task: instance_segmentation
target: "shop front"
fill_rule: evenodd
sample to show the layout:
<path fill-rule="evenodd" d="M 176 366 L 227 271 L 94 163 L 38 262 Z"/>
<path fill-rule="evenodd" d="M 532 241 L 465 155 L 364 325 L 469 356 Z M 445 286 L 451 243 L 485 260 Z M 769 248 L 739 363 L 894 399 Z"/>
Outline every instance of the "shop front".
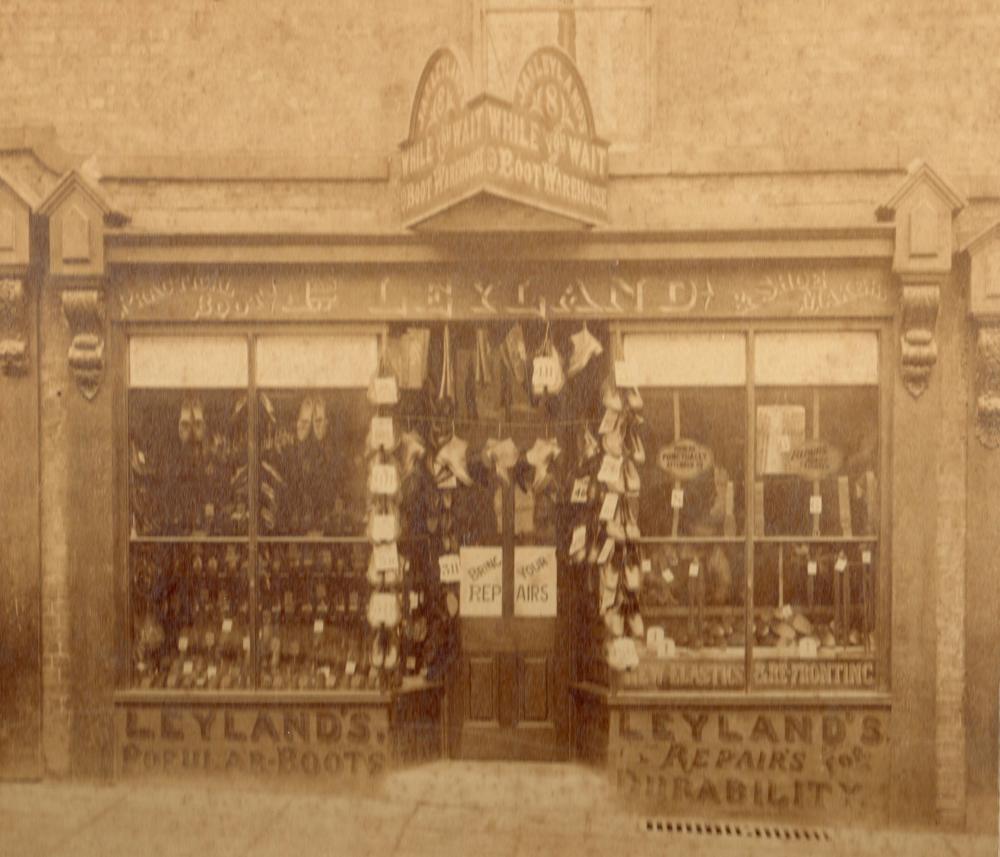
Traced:
<path fill-rule="evenodd" d="M 206 775 L 356 784 L 397 767 L 441 758 L 573 761 L 604 767 L 623 802 L 660 813 L 909 823 L 946 806 L 965 745 L 948 728 L 963 707 L 939 680 L 961 662 L 964 589 L 946 587 L 927 561 L 950 537 L 940 523 L 941 416 L 961 412 L 959 376 L 941 380 L 937 356 L 963 350 L 962 306 L 952 272 L 952 216 L 964 203 L 928 166 L 914 166 L 893 195 L 859 224 L 661 232 L 613 222 L 611 196 L 631 193 L 613 181 L 579 72 L 562 52 L 546 47 L 529 56 L 509 100 L 470 92 L 465 62 L 449 49 L 432 54 L 417 88 L 408 137 L 392 164 L 397 221 L 356 235 L 214 230 L 210 211 L 194 230 L 134 224 L 83 176 L 72 171 L 30 215 L 47 229 L 45 273 L 23 269 L 29 290 L 39 285 L 41 388 L 53 395 L 66 371 L 65 425 L 42 431 L 42 530 L 55 519 L 69 553 L 42 540 L 42 565 L 68 568 L 73 631 L 49 630 L 78 659 L 69 694 L 82 711 L 66 740 L 90 766 L 123 778 Z M 142 183 L 110 178 L 107 184 L 138 200 Z M 957 632 L 940 620 L 958 610 Z"/>

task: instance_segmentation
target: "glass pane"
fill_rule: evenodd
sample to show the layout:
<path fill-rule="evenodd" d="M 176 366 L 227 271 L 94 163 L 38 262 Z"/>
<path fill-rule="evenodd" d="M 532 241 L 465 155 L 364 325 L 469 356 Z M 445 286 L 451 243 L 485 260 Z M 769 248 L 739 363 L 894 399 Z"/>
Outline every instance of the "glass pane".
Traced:
<path fill-rule="evenodd" d="M 745 426 L 746 393 L 743 388 L 731 389 L 669 390 L 644 388 L 640 390 L 644 403 L 642 414 L 645 420 L 639 434 L 645 449 L 645 462 L 638 466 L 640 490 L 639 525 L 643 536 L 735 537 L 744 531 L 744 465 L 746 453 Z"/>
<path fill-rule="evenodd" d="M 857 543 L 829 544 L 785 543 L 759 545 L 755 552 L 753 684 L 760 688 L 797 688 L 858 689 L 875 687 L 876 615 L 876 552 L 873 544 Z"/>
<path fill-rule="evenodd" d="M 367 496 L 366 487 L 365 439 L 369 430 L 371 410 L 363 390 L 328 389 L 324 390 L 269 390 L 258 393 L 258 428 L 260 437 L 259 496 L 259 530 L 264 535 L 294 535 L 317 534 L 332 536 L 360 535 L 364 532 Z"/>
<path fill-rule="evenodd" d="M 245 535 L 248 528 L 247 401 L 245 392 L 202 389 L 178 390 L 130 390 L 129 399 L 130 529 L 132 536 L 169 535 Z"/>
<path fill-rule="evenodd" d="M 878 532 L 877 498 L 879 465 L 878 420 L 879 406 L 877 387 L 815 388 L 760 388 L 757 394 L 756 433 L 756 495 L 759 501 L 755 529 L 758 535 L 856 536 Z"/>
<path fill-rule="evenodd" d="M 375 689 L 377 677 L 371 670 L 371 633 L 366 617 L 369 589 L 367 578 L 370 550 L 365 542 L 349 543 L 301 543 L 260 545 L 258 553 L 258 656 L 261 688 L 267 690 L 351 688 L 356 689 Z"/>
<path fill-rule="evenodd" d="M 252 687 L 248 556 L 245 544 L 145 544 L 132 546 L 130 560 L 132 583 L 133 629 L 132 653 L 134 685 L 141 688 L 223 689 Z"/>
<path fill-rule="evenodd" d="M 744 547 L 736 544 L 700 543 L 667 544 L 659 543 L 643 547 L 649 562 L 642 579 L 639 601 L 645 627 L 645 646 L 639 645 L 640 663 L 635 670 L 621 674 L 621 687 L 637 689 L 720 689 L 745 687 L 745 591 Z"/>

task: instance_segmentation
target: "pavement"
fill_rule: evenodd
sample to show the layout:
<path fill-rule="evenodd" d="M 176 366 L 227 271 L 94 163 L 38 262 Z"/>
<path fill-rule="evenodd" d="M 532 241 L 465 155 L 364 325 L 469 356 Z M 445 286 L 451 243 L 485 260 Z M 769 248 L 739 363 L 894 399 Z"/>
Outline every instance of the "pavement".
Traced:
<path fill-rule="evenodd" d="M 231 781 L 120 782 L 112 785 L 53 782 L 0 785 L 0 857 L 106 857 L 183 857 L 295 855 L 357 855 L 515 857 L 556 854 L 637 857 L 648 855 L 683 855 L 687 857 L 775 855 L 838 855 L 892 857 L 998 857 L 997 837 L 948 834 L 930 830 L 898 832 L 804 826 L 786 840 L 776 826 L 757 823 L 672 823 L 673 830 L 646 830 L 646 820 L 616 805 L 606 776 L 582 766 L 515 763 L 473 763 L 449 761 L 394 772 L 363 793 L 340 791 L 320 792 L 287 786 L 274 789 L 257 783 L 235 784 Z"/>

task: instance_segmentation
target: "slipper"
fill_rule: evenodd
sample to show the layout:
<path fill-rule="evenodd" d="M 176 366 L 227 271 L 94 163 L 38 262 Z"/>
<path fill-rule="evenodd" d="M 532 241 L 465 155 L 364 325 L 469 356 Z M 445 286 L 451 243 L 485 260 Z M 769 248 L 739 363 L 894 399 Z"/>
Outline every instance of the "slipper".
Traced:
<path fill-rule="evenodd" d="M 624 619 L 619 609 L 615 608 L 609 610 L 604 613 L 604 617 L 605 625 L 615 638 L 624 636 L 625 626 Z"/>
<path fill-rule="evenodd" d="M 465 486 L 470 486 L 474 483 L 467 470 L 467 458 L 468 442 L 453 434 L 449 441 L 439 449 L 435 461 L 436 466 L 444 466 Z"/>
<path fill-rule="evenodd" d="M 484 447 L 484 457 L 493 467 L 498 476 L 506 485 L 510 485 L 511 481 L 510 471 L 516 464 L 519 457 L 519 450 L 511 437 L 500 440 L 489 438 Z"/>
<path fill-rule="evenodd" d="M 550 483 L 548 470 L 553 460 L 561 454 L 561 449 L 554 439 L 537 438 L 533 446 L 525 455 L 526 462 L 534 468 L 534 475 L 532 489 L 537 493 Z"/>
<path fill-rule="evenodd" d="M 580 331 L 570 336 L 571 352 L 567 368 L 567 374 L 570 379 L 583 370 L 593 358 L 600 356 L 603 352 L 603 345 L 592 335 L 585 323 Z"/>
<path fill-rule="evenodd" d="M 627 495 L 638 496 L 640 492 L 641 481 L 636 463 L 631 459 L 626 457 L 624 461 L 624 474 L 625 492 Z"/>
<path fill-rule="evenodd" d="M 327 419 L 325 403 L 321 399 L 317 397 L 314 401 L 312 420 L 312 430 L 313 434 L 317 440 L 321 441 L 325 438 L 329 424 Z"/>
<path fill-rule="evenodd" d="M 624 449 L 624 437 L 619 427 L 619 429 L 606 433 L 601 436 L 601 441 L 602 447 L 607 454 L 617 457 L 622 457 Z"/>
<path fill-rule="evenodd" d="M 314 404 L 311 396 L 306 396 L 301 403 L 299 414 L 296 425 L 296 436 L 300 444 L 303 443 L 309 435 L 312 429 L 314 410 Z"/>
<path fill-rule="evenodd" d="M 624 406 L 622 398 L 618 389 L 609 383 L 606 383 L 602 395 L 602 402 L 605 408 L 612 411 L 621 412 Z"/>
<path fill-rule="evenodd" d="M 400 436 L 399 441 L 402 448 L 402 466 L 404 476 L 409 476 L 418 460 L 422 459 L 426 453 L 426 446 L 423 439 L 417 432 L 411 431 L 407 431 Z"/>
<path fill-rule="evenodd" d="M 204 441 L 206 429 L 203 404 L 198 400 L 194 400 L 191 404 L 191 416 L 192 438 L 195 443 L 200 445 Z"/>
<path fill-rule="evenodd" d="M 632 387 L 626 392 L 626 401 L 631 411 L 637 412 L 642 410 L 644 404 L 638 388 Z"/>
<path fill-rule="evenodd" d="M 594 435 L 589 426 L 585 426 L 580 437 L 580 457 L 582 461 L 592 461 L 600 452 L 600 444 Z"/>
<path fill-rule="evenodd" d="M 640 639 L 644 638 L 644 624 L 642 616 L 640 612 L 634 612 L 629 616 L 628 625 L 631 636 Z"/>

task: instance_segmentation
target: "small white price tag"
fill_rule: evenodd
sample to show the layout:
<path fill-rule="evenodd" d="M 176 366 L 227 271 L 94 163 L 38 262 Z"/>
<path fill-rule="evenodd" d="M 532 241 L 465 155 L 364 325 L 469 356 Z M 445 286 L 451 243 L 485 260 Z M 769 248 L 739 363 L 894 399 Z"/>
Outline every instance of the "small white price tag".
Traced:
<path fill-rule="evenodd" d="M 614 431 L 617 425 L 620 414 L 612 409 L 606 409 L 599 427 L 599 435 L 609 434 Z"/>
<path fill-rule="evenodd" d="M 378 495 L 389 496 L 394 495 L 398 489 L 398 474 L 395 466 L 384 464 L 375 464 L 372 468 L 369 483 L 371 493 Z"/>
<path fill-rule="evenodd" d="M 862 561 L 864 565 L 871 565 L 872 561 L 872 554 L 870 550 L 864 550 L 862 553 Z"/>
<path fill-rule="evenodd" d="M 187 636 L 181 636 L 178 640 L 178 650 L 182 653 L 186 652 L 188 648 L 189 642 Z"/>
<path fill-rule="evenodd" d="M 580 525 L 573 530 L 569 552 L 571 556 L 584 550 L 586 546 L 586 526 Z"/>
<path fill-rule="evenodd" d="M 606 522 L 613 519 L 618 509 L 620 496 L 614 492 L 610 492 L 605 495 L 600 512 L 600 520 Z"/>
<path fill-rule="evenodd" d="M 206 672 L 206 677 L 209 679 L 213 679 L 217 674 L 217 667 L 214 665 L 208 665 Z"/>
<path fill-rule="evenodd" d="M 679 510 L 684 506 L 684 490 L 681 488 L 673 488 L 671 494 L 671 508 Z"/>
<path fill-rule="evenodd" d="M 588 477 L 582 477 L 575 480 L 571 495 L 571 502 L 575 504 L 581 504 L 586 503 L 587 499 L 590 481 Z"/>
<path fill-rule="evenodd" d="M 393 448 L 395 444 L 393 422 L 391 417 L 379 417 L 377 416 L 372 418 L 371 425 L 371 438 L 372 446 L 378 449 L 389 450 Z"/>
<path fill-rule="evenodd" d="M 419 592 L 411 590 L 409 593 L 409 607 L 411 611 L 415 610 L 419 608 Z"/>
<path fill-rule="evenodd" d="M 615 360 L 614 365 L 615 385 L 620 388 L 636 386 L 636 373 L 634 364 L 627 360 Z"/>
<path fill-rule="evenodd" d="M 808 576 L 813 577 L 817 576 L 818 572 L 818 566 L 817 561 L 813 560 L 809 560 L 807 563 L 807 572 Z"/>
<path fill-rule="evenodd" d="M 602 547 L 597 559 L 597 563 L 600 564 L 606 563 L 610 559 L 614 549 L 615 543 L 613 538 L 607 538 Z"/>
<path fill-rule="evenodd" d="M 375 592 L 370 597 L 368 607 L 368 623 L 374 627 L 386 626 L 391 628 L 397 626 L 400 616 L 400 606 L 396 598 L 392 593 L 384 592 Z"/>
<path fill-rule="evenodd" d="M 375 403 L 379 405 L 395 405 L 398 401 L 398 387 L 394 376 L 380 376 L 375 378 L 374 385 L 374 395 Z"/>
<path fill-rule="evenodd" d="M 351 676 L 355 674 L 356 670 L 356 663 L 352 660 L 348 660 L 345 665 L 345 675 Z"/>
<path fill-rule="evenodd" d="M 649 574 L 652 570 L 652 564 L 650 558 L 642 558 L 641 569 L 643 574 Z"/>
<path fill-rule="evenodd" d="M 649 649 L 656 650 L 665 638 L 664 629 L 659 626 L 652 626 L 647 628 L 646 639 L 646 644 Z"/>
<path fill-rule="evenodd" d="M 221 629 L 223 633 L 228 633 L 232 631 L 233 627 L 233 621 L 231 618 L 227 618 L 222 621 Z"/>
<path fill-rule="evenodd" d="M 809 507 L 811 515 L 820 515 L 822 512 L 822 495 L 812 495 L 810 498 L 810 502 Z"/>
<path fill-rule="evenodd" d="M 390 514 L 378 514 L 373 517 L 372 524 L 372 540 L 378 543 L 394 541 L 396 535 L 396 519 L 394 515 Z"/>
<path fill-rule="evenodd" d="M 251 644 L 251 640 L 249 636 L 244 636 L 242 643 L 243 650 L 246 652 L 250 651 Z"/>
<path fill-rule="evenodd" d="M 674 582 L 675 577 L 671 568 L 666 567 L 662 570 L 661 575 L 666 583 L 670 583 Z"/>
<path fill-rule="evenodd" d="M 387 542 L 389 543 L 375 545 L 373 549 L 374 562 L 376 570 L 380 572 L 390 572 L 398 569 L 398 552 L 396 542 Z"/>
<path fill-rule="evenodd" d="M 455 583 L 460 581 L 461 577 L 461 566 L 459 554 L 446 554 L 439 557 L 440 581 L 443 583 Z"/>
<path fill-rule="evenodd" d="M 608 454 L 606 454 L 603 459 L 598 476 L 598 481 L 608 484 L 616 483 L 620 478 L 623 464 L 622 458 Z"/>
<path fill-rule="evenodd" d="M 314 634 L 322 634 L 324 630 L 325 626 L 324 620 L 320 619 L 314 620 L 313 629 Z"/>
<path fill-rule="evenodd" d="M 689 578 L 698 578 L 700 572 L 700 568 L 698 560 L 692 560 L 689 566 Z"/>
<path fill-rule="evenodd" d="M 559 386 L 558 381 L 559 372 L 557 363 L 555 358 L 551 356 L 540 356 L 533 359 L 532 387 L 536 390 L 541 391 L 555 392 Z"/>
<path fill-rule="evenodd" d="M 840 554 L 837 559 L 834 567 L 836 571 L 841 573 L 845 571 L 848 565 L 846 557 Z"/>
<path fill-rule="evenodd" d="M 183 675 L 191 675 L 194 669 L 194 665 L 192 661 L 188 660 L 183 663 Z"/>

